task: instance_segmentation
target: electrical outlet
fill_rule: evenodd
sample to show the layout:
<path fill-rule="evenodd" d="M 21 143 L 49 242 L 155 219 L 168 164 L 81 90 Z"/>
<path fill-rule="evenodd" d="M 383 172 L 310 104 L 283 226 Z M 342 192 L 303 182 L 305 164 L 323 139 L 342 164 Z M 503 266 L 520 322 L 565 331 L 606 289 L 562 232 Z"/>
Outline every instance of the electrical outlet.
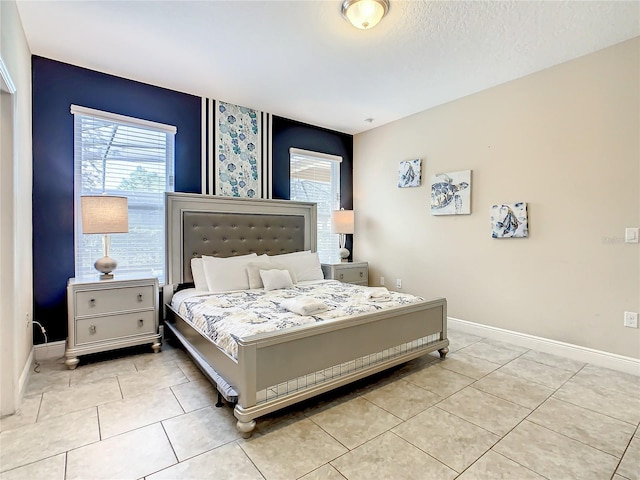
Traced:
<path fill-rule="evenodd" d="M 385 278 L 382 276 L 380 276 L 380 282 L 379 282 L 381 286 L 384 286 L 385 284 Z"/>
<path fill-rule="evenodd" d="M 396 287 L 400 289 L 402 288 L 402 280 L 400 279 L 396 279 Z"/>
<path fill-rule="evenodd" d="M 638 328 L 638 313 L 636 312 L 626 312 L 625 310 L 624 315 L 624 326 L 627 327 L 634 328 Z"/>
<path fill-rule="evenodd" d="M 26 328 L 29 329 L 30 327 L 30 312 L 26 312 Z"/>

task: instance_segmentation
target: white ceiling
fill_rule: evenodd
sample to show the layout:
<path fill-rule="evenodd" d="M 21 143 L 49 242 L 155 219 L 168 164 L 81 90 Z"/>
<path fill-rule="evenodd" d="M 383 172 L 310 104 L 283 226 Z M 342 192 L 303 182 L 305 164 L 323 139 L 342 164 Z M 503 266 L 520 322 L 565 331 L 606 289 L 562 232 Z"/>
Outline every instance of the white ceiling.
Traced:
<path fill-rule="evenodd" d="M 462 1 L 392 0 L 389 13 L 376 28 L 364 31 L 352 27 L 340 16 L 340 0 L 292 1 L 140 1 L 136 0 L 48 1 L 18 0 L 17 4 L 32 54 L 184 92 L 230 102 L 335 130 L 354 134 L 435 106 L 581 56 L 640 35 L 640 1 Z"/>

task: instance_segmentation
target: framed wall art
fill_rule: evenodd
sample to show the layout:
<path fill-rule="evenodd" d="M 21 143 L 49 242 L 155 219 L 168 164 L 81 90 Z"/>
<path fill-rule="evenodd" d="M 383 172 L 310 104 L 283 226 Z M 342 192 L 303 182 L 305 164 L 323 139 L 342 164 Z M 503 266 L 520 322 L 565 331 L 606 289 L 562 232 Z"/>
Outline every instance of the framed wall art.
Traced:
<path fill-rule="evenodd" d="M 421 159 L 413 159 L 415 160 L 404 161 L 400 162 L 398 186 L 400 188 L 415 187 L 420 186 L 421 180 Z"/>
<path fill-rule="evenodd" d="M 431 179 L 431 213 L 434 215 L 446 215 L 471 214 L 471 170 L 465 170 L 456 172 L 444 173 L 433 175 Z"/>
<path fill-rule="evenodd" d="M 491 207 L 491 225 L 493 238 L 519 238 L 528 237 L 528 225 L 527 202 L 518 202 L 509 204 L 496 204 Z"/>

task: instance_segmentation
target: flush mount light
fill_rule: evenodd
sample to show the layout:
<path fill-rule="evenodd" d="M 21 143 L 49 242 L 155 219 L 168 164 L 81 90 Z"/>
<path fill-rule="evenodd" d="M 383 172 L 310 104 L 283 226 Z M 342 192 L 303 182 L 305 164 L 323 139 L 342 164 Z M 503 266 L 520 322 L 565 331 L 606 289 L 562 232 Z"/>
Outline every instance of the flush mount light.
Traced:
<path fill-rule="evenodd" d="M 358 29 L 368 29 L 374 27 L 388 12 L 390 5 L 389 0 L 344 0 L 341 7 L 342 16 Z"/>

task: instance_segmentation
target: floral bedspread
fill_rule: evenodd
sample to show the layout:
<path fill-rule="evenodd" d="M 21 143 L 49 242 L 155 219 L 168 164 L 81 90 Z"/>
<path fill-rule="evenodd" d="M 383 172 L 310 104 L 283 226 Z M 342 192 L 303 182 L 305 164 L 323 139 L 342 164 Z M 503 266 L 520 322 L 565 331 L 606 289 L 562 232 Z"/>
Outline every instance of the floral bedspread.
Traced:
<path fill-rule="evenodd" d="M 237 339 L 254 335 L 337 318 L 372 312 L 413 303 L 424 300 L 420 297 L 390 291 L 391 300 L 383 302 L 374 302 L 367 299 L 367 287 L 347 284 L 336 281 L 325 281 L 320 283 L 295 285 L 293 288 L 269 291 L 261 290 L 247 290 L 224 293 L 191 292 L 185 291 L 179 296 L 174 297 L 173 305 L 184 319 L 233 357 L 237 359 Z M 320 301 L 329 307 L 328 311 L 312 316 L 303 316 L 289 311 L 280 306 L 281 301 L 301 295 L 308 296 Z"/>

